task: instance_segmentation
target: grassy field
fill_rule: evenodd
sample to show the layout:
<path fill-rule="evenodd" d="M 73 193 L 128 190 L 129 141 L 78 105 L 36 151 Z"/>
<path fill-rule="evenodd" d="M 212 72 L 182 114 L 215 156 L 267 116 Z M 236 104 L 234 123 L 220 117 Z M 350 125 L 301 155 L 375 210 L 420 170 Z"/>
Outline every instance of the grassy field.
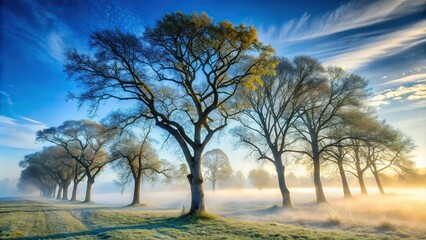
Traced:
<path fill-rule="evenodd" d="M 180 212 L 176 210 L 166 210 L 141 208 L 115 207 L 93 204 L 68 203 L 52 201 L 28 200 L 0 200 L 0 239 L 16 238 L 21 239 L 157 239 L 405 239 L 409 238 L 416 239 L 425 238 L 424 232 L 413 231 L 405 232 L 391 226 L 374 227 L 367 231 L 360 229 L 346 228 L 341 226 L 338 218 L 334 219 L 332 215 L 327 219 L 321 229 L 309 225 L 305 226 L 298 224 L 287 224 L 271 221 L 251 221 L 243 219 L 233 219 L 209 215 L 197 219 L 180 216 Z"/>

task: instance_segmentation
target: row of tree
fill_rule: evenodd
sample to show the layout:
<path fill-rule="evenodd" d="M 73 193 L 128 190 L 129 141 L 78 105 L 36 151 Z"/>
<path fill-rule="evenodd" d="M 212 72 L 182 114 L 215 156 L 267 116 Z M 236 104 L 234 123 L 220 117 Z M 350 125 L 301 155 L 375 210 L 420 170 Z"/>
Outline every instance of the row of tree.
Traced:
<path fill-rule="evenodd" d="M 378 121 L 367 104 L 366 99 L 369 93 L 367 81 L 357 75 L 348 73 L 337 67 L 324 68 L 318 60 L 305 56 L 299 56 L 292 61 L 282 58 L 276 68 L 276 75 L 264 78 L 263 84 L 254 90 L 244 93 L 241 98 L 247 106 L 237 118 L 242 126 L 233 130 L 233 134 L 238 137 L 240 143 L 250 148 L 258 159 L 269 161 L 275 166 L 284 206 L 291 206 L 290 194 L 285 181 L 285 170 L 284 157 L 291 158 L 292 154 L 301 154 L 301 158 L 308 159 L 308 163 L 313 167 L 313 176 L 318 204 L 326 201 L 321 181 L 321 166 L 323 162 L 328 161 L 330 167 L 338 168 L 342 181 L 345 197 L 351 196 L 346 177 L 346 173 L 352 174 L 359 179 L 362 194 L 367 194 L 363 178 L 364 171 L 371 170 L 379 186 L 380 192 L 384 193 L 379 177 L 379 173 L 388 169 L 392 169 L 401 173 L 411 171 L 414 166 L 409 155 L 414 147 L 412 140 L 407 136 L 384 122 Z"/>
<path fill-rule="evenodd" d="M 187 166 L 181 165 L 178 169 L 170 163 L 159 158 L 157 153 L 151 143 L 155 140 L 148 138 L 153 125 L 146 125 L 142 139 L 137 138 L 131 131 L 124 131 L 116 125 L 98 123 L 85 120 L 80 121 L 66 121 L 58 127 L 45 129 L 37 133 L 37 141 L 54 143 L 54 146 L 46 147 L 40 151 L 26 156 L 19 164 L 23 169 L 20 179 L 21 189 L 30 184 L 39 189 L 42 196 L 47 197 L 54 197 L 57 188 L 57 199 L 68 200 L 68 189 L 72 182 L 73 185 L 71 201 L 76 201 L 78 185 L 82 180 L 87 179 L 86 192 L 84 202 L 90 202 L 92 189 L 96 177 L 100 174 L 107 164 L 111 164 L 113 169 L 117 172 L 119 178 L 116 182 L 123 190 L 129 183 L 134 182 L 133 199 L 131 205 L 140 205 L 141 185 L 144 179 L 153 183 L 160 174 L 166 177 L 167 181 L 179 179 L 188 175 Z M 221 149 L 214 149 L 204 154 L 203 168 L 207 179 L 211 182 L 214 190 L 218 180 L 228 180 L 232 174 L 232 168 L 226 155 Z"/>
<path fill-rule="evenodd" d="M 204 13 L 188 15 L 178 12 L 166 15 L 152 27 L 147 27 L 141 36 L 116 30 L 103 30 L 95 32 L 90 36 L 90 52 L 83 53 L 73 49 L 67 49 L 65 71 L 80 85 L 81 92 L 70 97 L 88 106 L 94 113 L 102 102 L 112 100 L 127 101 L 133 104 L 134 108 L 117 112 L 119 126 L 129 126 L 140 120 L 151 121 L 170 136 L 182 152 L 189 170 L 187 177 L 191 191 L 191 207 L 188 214 L 197 214 L 205 211 L 203 186 L 202 159 L 206 146 L 217 133 L 225 128 L 231 119 L 236 119 L 242 125 L 232 131 L 240 143 L 252 149 L 258 159 L 269 161 L 275 166 L 284 206 L 291 206 L 290 194 L 285 182 L 285 165 L 283 160 L 290 154 L 302 154 L 308 158 L 313 167 L 314 182 L 318 202 L 326 202 L 321 182 L 321 163 L 326 160 L 342 162 L 358 169 L 354 173 L 362 179 L 362 173 L 371 168 L 377 174 L 387 166 L 394 167 L 406 157 L 410 147 L 400 151 L 378 134 L 366 135 L 376 128 L 363 124 L 373 122 L 383 126 L 366 109 L 366 99 L 369 95 L 368 84 L 365 79 L 336 67 L 325 68 L 316 60 L 305 56 L 297 57 L 292 61 L 275 57 L 273 48 L 258 41 L 256 29 L 242 24 L 235 26 L 226 20 L 216 23 Z M 82 135 L 89 140 L 80 142 L 82 137 L 73 137 L 72 130 L 66 134 L 59 128 L 53 128 L 39 133 L 38 138 L 66 148 L 77 142 L 79 152 L 67 151 L 69 156 L 85 168 L 88 192 L 96 175 L 108 160 L 101 160 L 98 168 L 94 161 L 104 155 L 102 148 L 107 142 L 109 131 L 99 135 Z M 384 161 L 393 155 L 395 160 Z M 104 129 L 97 125 L 93 128 Z"/>

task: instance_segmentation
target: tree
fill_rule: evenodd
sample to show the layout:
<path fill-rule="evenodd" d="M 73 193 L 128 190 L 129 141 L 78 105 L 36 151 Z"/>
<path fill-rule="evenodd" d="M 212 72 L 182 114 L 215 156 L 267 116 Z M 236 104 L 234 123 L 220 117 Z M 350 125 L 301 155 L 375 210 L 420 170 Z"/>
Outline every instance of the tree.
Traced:
<path fill-rule="evenodd" d="M 378 126 L 374 129 L 376 137 L 366 142 L 365 153 L 371 171 L 374 177 L 381 194 L 385 194 L 380 178 L 380 173 L 387 170 L 395 171 L 399 174 L 413 173 L 414 163 L 409 156 L 411 152 L 415 147 L 413 140 L 408 136 L 390 126 L 384 122 L 377 122 Z"/>
<path fill-rule="evenodd" d="M 229 160 L 226 154 L 220 149 L 214 149 L 209 151 L 204 154 L 202 159 L 203 161 L 202 165 L 205 170 L 204 174 L 208 180 L 212 183 L 212 188 L 214 192 L 216 188 L 216 184 L 218 180 L 226 180 L 230 178 L 232 174 L 232 168 L 230 164 Z"/>
<path fill-rule="evenodd" d="M 85 178 L 86 174 L 85 168 L 79 162 L 73 161 L 72 163 L 67 166 L 71 168 L 74 170 L 73 184 L 72 195 L 70 201 L 77 201 L 77 196 L 78 184 Z"/>
<path fill-rule="evenodd" d="M 107 152 L 103 149 L 112 138 L 112 132 L 104 126 L 98 123 L 85 120 L 76 121 L 70 120 L 57 127 L 52 127 L 47 129 L 41 130 L 37 132 L 37 141 L 49 142 L 64 148 L 70 157 L 77 162 L 84 168 L 87 181 L 86 193 L 84 202 L 91 202 L 91 190 L 92 186 L 95 181 L 95 177 L 100 173 L 104 166 L 113 160 L 109 158 Z"/>
<path fill-rule="evenodd" d="M 305 105 L 306 93 L 313 87 L 318 84 L 318 68 L 321 68 L 320 63 L 314 59 L 304 56 L 298 56 L 291 62 L 283 57 L 276 68 L 276 75 L 272 76 L 264 76 L 263 85 L 252 91 L 245 93 L 243 98 L 248 106 L 243 112 L 242 116 L 239 121 L 243 128 L 238 128 L 234 130 L 234 135 L 238 137 L 240 143 L 250 148 L 258 156 L 258 160 L 266 160 L 272 163 L 275 167 L 282 198 L 283 206 L 291 207 L 291 202 L 290 193 L 286 185 L 285 176 L 285 169 L 283 161 L 283 155 L 289 150 L 291 145 L 297 140 L 294 133 L 293 124 L 296 120 L 299 112 Z"/>
<path fill-rule="evenodd" d="M 68 168 L 66 164 L 70 163 L 72 160 L 62 148 L 55 146 L 45 147 L 41 151 L 31 154 L 25 156 L 23 161 L 19 163 L 21 167 L 25 167 L 31 164 L 34 165 L 38 165 L 41 169 L 43 174 L 47 175 L 57 183 L 59 187 L 57 195 L 57 199 L 68 200 L 68 189 L 74 174 L 73 169 Z"/>
<path fill-rule="evenodd" d="M 168 169 L 163 169 L 164 165 L 159 159 L 157 154 L 151 144 L 148 138 L 151 128 L 150 126 L 145 132 L 142 140 L 137 139 L 136 137 L 129 133 L 125 134 L 116 141 L 111 148 L 111 157 L 118 160 L 114 165 L 114 170 L 118 171 L 119 177 L 118 183 L 123 189 L 132 179 L 134 182 L 134 192 L 131 206 L 136 206 L 140 205 L 140 195 L 141 183 L 144 176 L 149 180 L 153 181 L 156 174 L 165 174 Z"/>
<path fill-rule="evenodd" d="M 300 112 L 296 128 L 303 140 L 307 143 L 309 150 L 305 151 L 298 151 L 307 154 L 312 161 L 314 169 L 314 181 L 317 203 L 327 202 L 325 196 L 322 186 L 320 168 L 321 155 L 329 148 L 346 139 L 342 138 L 337 141 L 330 134 L 334 126 L 339 125 L 346 113 L 358 108 L 364 104 L 364 99 L 368 96 L 366 88 L 368 84 L 366 80 L 356 75 L 348 73 L 337 67 L 329 67 L 323 73 L 321 68 L 317 68 L 320 77 L 324 78 L 324 84 L 318 86 L 315 91 L 309 92 L 305 107 Z"/>
<path fill-rule="evenodd" d="M 28 163 L 28 164 L 24 163 L 19 166 L 25 168 L 21 172 L 19 181 L 18 186 L 21 190 L 25 188 L 30 185 L 34 186 L 40 190 L 40 195 L 47 198 L 53 198 L 55 194 L 55 190 L 58 183 L 49 175 L 45 171 L 40 165 L 36 164 Z"/>
<path fill-rule="evenodd" d="M 270 186 L 271 178 L 271 177 L 268 171 L 267 171 L 262 168 L 257 168 L 249 171 L 248 178 L 251 184 L 257 188 L 259 190 Z"/>
<path fill-rule="evenodd" d="M 65 71 L 79 83 L 82 91 L 79 95 L 73 97 L 78 99 L 80 104 L 88 103 L 92 110 L 96 111 L 100 102 L 110 99 L 126 100 L 137 102 L 140 107 L 139 111 L 131 117 L 129 121 L 140 118 L 154 119 L 155 125 L 164 130 L 174 138 L 181 149 L 189 167 L 188 179 L 191 189 L 191 206 L 189 214 L 197 214 L 205 211 L 203 187 L 203 178 L 201 170 L 201 157 L 207 144 L 215 134 L 228 125 L 228 119 L 239 111 L 240 107 L 234 96 L 237 91 L 244 87 L 250 88 L 261 81 L 259 76 L 272 71 L 274 63 L 269 60 L 274 50 L 269 46 L 265 46 L 258 40 L 255 28 L 242 25 L 235 26 L 226 21 L 216 23 L 204 13 L 188 15 L 178 12 L 165 15 L 154 27 L 147 27 L 141 37 L 115 30 L 106 30 L 93 33 L 90 38 L 90 45 L 95 54 L 82 54 L 73 49 L 67 49 Z"/>

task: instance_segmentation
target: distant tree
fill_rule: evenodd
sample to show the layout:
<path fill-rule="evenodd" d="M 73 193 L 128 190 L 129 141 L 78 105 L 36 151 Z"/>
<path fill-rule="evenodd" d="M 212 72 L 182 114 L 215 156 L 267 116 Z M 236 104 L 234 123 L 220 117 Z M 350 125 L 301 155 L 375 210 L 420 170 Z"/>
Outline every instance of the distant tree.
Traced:
<path fill-rule="evenodd" d="M 18 185 L 19 189 L 23 191 L 28 186 L 33 186 L 40 190 L 40 195 L 47 198 L 53 198 L 55 194 L 55 190 L 57 186 L 57 183 L 50 175 L 46 173 L 45 169 L 41 165 L 35 164 L 30 163 L 28 164 L 20 164 L 20 168 L 21 167 L 25 168 L 21 172 L 19 181 Z"/>
<path fill-rule="evenodd" d="M 131 205 L 132 206 L 140 205 L 140 191 L 143 178 L 145 177 L 149 180 L 154 181 L 156 174 L 165 174 L 170 169 L 164 169 L 164 164 L 160 160 L 155 150 L 151 144 L 148 137 L 152 127 L 148 127 L 145 132 L 142 140 L 137 139 L 133 134 L 127 133 L 118 138 L 111 148 L 111 157 L 114 159 L 118 159 L 113 166 L 114 170 L 119 174 L 119 181 L 116 182 L 122 187 L 123 191 L 125 187 L 132 179 L 134 183 L 133 199 Z"/>
<path fill-rule="evenodd" d="M 230 164 L 229 160 L 226 154 L 220 149 L 214 149 L 207 152 L 203 155 L 202 161 L 203 160 L 202 164 L 204 169 L 204 174 L 207 180 L 209 180 L 212 184 L 212 188 L 214 192 L 216 188 L 216 184 L 218 180 L 226 180 L 230 178 L 232 174 L 232 168 Z"/>
<path fill-rule="evenodd" d="M 187 164 L 183 163 L 176 165 L 174 172 L 170 175 L 174 176 L 173 179 L 174 180 L 179 184 L 187 184 L 188 182 L 188 173 L 189 175 Z"/>
<path fill-rule="evenodd" d="M 84 202 L 91 202 L 91 192 L 92 186 L 95 181 L 95 177 L 99 174 L 105 165 L 109 163 L 114 159 L 109 158 L 107 153 L 104 148 L 112 138 L 112 133 L 104 126 L 98 123 L 85 120 L 76 121 L 68 120 L 58 127 L 54 127 L 42 130 L 37 132 L 37 141 L 48 142 L 55 144 L 64 148 L 70 157 L 81 165 L 85 170 L 85 174 L 87 178 L 87 182 L 86 193 Z"/>
<path fill-rule="evenodd" d="M 370 162 L 368 159 L 368 152 L 364 150 L 368 142 L 372 142 L 377 140 L 377 129 L 379 126 L 378 122 L 375 117 L 375 116 L 370 113 L 355 112 L 357 113 L 352 114 L 352 119 L 349 119 L 348 130 L 348 134 L 351 136 L 356 136 L 349 140 L 347 150 L 347 156 L 350 156 L 345 163 L 347 167 L 345 171 L 351 174 L 357 178 L 360 188 L 361 194 L 366 195 L 368 194 L 366 186 L 364 180 L 365 173 L 370 169 Z"/>
<path fill-rule="evenodd" d="M 385 194 L 379 175 L 386 170 L 394 171 L 401 175 L 406 174 L 410 174 L 414 172 L 415 164 L 410 158 L 410 154 L 415 147 L 413 140 L 408 136 L 390 126 L 384 122 L 378 122 L 379 126 L 375 128 L 376 134 L 376 138 L 370 139 L 366 142 L 365 153 L 370 169 L 371 170 L 381 194 Z"/>
<path fill-rule="evenodd" d="M 321 156 L 327 149 L 340 143 L 343 139 L 336 140 L 330 134 L 336 125 L 341 123 L 342 118 L 346 115 L 347 112 L 358 108 L 364 104 L 364 100 L 368 95 L 367 87 L 368 83 L 366 80 L 354 74 L 350 74 L 337 67 L 330 67 L 323 71 L 318 68 L 325 83 L 318 86 L 315 91 L 310 91 L 305 105 L 300 112 L 300 117 L 296 126 L 302 138 L 307 144 L 309 150 L 298 151 L 306 154 L 312 160 L 317 203 L 327 202 L 322 186 L 320 168 L 321 164 Z"/>
<path fill-rule="evenodd" d="M 266 160 L 272 163 L 275 167 L 277 174 L 278 182 L 282 197 L 283 206 L 291 207 L 291 202 L 290 193 L 286 185 L 285 176 L 285 169 L 283 159 L 283 155 L 288 151 L 290 146 L 297 140 L 293 125 L 299 115 L 298 114 L 305 105 L 306 96 L 310 89 L 319 84 L 318 79 L 319 71 L 322 67 L 317 60 L 304 56 L 298 56 L 291 62 L 283 57 L 276 68 L 276 75 L 263 77 L 264 81 L 263 85 L 258 87 L 255 91 L 249 91 L 243 95 L 242 99 L 244 99 L 248 107 L 243 111 L 239 121 L 243 128 L 237 128 L 233 131 L 234 135 L 238 137 L 239 142 L 248 147 L 258 156 L 258 160 Z"/>
<path fill-rule="evenodd" d="M 49 175 L 59 186 L 58 192 L 57 199 L 68 200 L 68 188 L 71 183 L 74 174 L 73 170 L 65 165 L 69 163 L 74 160 L 69 157 L 64 149 L 60 147 L 54 146 L 46 147 L 42 150 L 38 152 L 31 154 L 25 156 L 23 161 L 19 163 L 21 167 L 25 167 L 31 164 L 40 166 L 42 170 L 43 174 Z"/>
<path fill-rule="evenodd" d="M 244 174 L 241 170 L 237 170 L 239 171 L 236 171 L 232 178 L 233 182 L 233 187 L 238 188 L 243 188 L 245 186 L 246 178 Z"/>
<path fill-rule="evenodd" d="M 165 15 L 154 27 L 147 27 L 141 37 L 115 30 L 98 31 L 91 35 L 90 45 L 95 54 L 82 54 L 73 49 L 67 49 L 65 70 L 71 77 L 75 77 L 82 90 L 80 96 L 75 96 L 81 104 L 88 103 L 92 110 L 96 111 L 100 102 L 109 99 L 128 100 L 139 103 L 141 107 L 130 119 L 144 118 L 153 119 L 155 125 L 164 130 L 176 140 L 184 155 L 190 170 L 188 177 L 191 189 L 191 207 L 188 214 L 197 214 L 205 211 L 201 167 L 201 159 L 204 149 L 215 133 L 227 126 L 229 118 L 240 111 L 239 101 L 233 96 L 241 88 L 251 88 L 261 81 L 259 76 L 272 71 L 274 66 L 270 59 L 274 51 L 270 46 L 265 46 L 259 41 L 254 27 L 236 26 L 227 21 L 216 23 L 204 13 L 188 15 L 178 12 Z"/>
<path fill-rule="evenodd" d="M 262 168 L 257 168 L 249 171 L 248 178 L 251 184 L 257 188 L 259 190 L 270 186 L 271 178 L 271 177 L 268 171 L 267 171 Z"/>

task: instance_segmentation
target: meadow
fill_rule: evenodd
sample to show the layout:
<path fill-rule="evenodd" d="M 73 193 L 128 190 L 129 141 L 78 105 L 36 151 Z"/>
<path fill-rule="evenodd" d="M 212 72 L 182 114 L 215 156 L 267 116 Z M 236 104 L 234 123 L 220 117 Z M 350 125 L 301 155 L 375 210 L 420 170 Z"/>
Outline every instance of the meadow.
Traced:
<path fill-rule="evenodd" d="M 162 192 L 152 192 L 145 195 L 146 205 L 142 207 L 128 207 L 121 203 L 112 201 L 108 202 L 85 204 L 34 198 L 29 199 L 6 198 L 0 199 L 0 239 L 16 238 L 21 239 L 186 239 L 426 239 L 426 197 L 423 189 L 399 190 L 399 192 L 382 196 L 374 194 L 367 196 L 355 195 L 354 199 L 343 200 L 335 189 L 329 188 L 327 192 L 329 197 L 329 203 L 317 205 L 312 202 L 313 193 L 307 189 L 293 189 L 294 209 L 281 209 L 277 203 L 278 198 L 276 189 L 266 189 L 261 191 L 249 189 L 241 190 L 219 190 L 214 193 L 207 191 L 206 198 L 209 213 L 198 217 L 188 217 L 182 216 L 184 205 L 179 201 L 185 199 L 185 192 L 174 193 L 175 199 L 171 202 L 170 193 Z M 155 205 L 150 198 L 159 200 Z"/>

